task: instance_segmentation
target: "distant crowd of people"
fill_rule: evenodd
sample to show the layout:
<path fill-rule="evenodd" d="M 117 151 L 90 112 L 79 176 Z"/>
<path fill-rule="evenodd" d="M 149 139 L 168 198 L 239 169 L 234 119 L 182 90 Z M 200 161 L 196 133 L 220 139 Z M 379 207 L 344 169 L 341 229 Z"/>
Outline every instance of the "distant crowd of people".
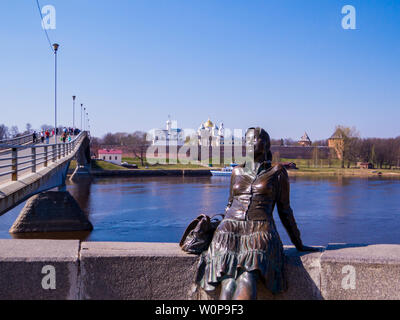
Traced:
<path fill-rule="evenodd" d="M 33 140 L 33 144 L 38 143 L 40 137 L 40 141 L 43 145 L 44 143 L 49 144 L 50 142 L 50 137 L 53 137 L 55 134 L 55 130 L 53 129 L 42 130 L 39 134 L 35 130 L 32 135 Z M 68 128 L 64 127 L 61 133 L 61 135 L 58 128 L 56 130 L 57 136 L 60 136 L 60 141 L 64 143 L 72 141 L 72 137 L 75 136 L 79 135 L 80 131 L 80 129 L 76 128 L 75 129 L 71 127 Z"/>

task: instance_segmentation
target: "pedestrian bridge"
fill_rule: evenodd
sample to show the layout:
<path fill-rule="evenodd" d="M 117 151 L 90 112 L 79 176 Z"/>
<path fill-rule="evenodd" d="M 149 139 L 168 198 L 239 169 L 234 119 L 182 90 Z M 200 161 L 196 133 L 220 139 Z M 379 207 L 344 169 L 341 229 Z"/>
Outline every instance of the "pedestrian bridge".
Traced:
<path fill-rule="evenodd" d="M 6 141 L 0 141 L 0 215 L 2 215 L 14 207 L 36 194 L 48 190 L 65 185 L 65 180 L 71 160 L 76 157 L 78 166 L 83 166 L 89 163 L 90 159 L 89 136 L 88 132 L 82 132 L 68 143 L 55 143 L 54 139 L 48 144 L 30 144 L 30 140 Z"/>

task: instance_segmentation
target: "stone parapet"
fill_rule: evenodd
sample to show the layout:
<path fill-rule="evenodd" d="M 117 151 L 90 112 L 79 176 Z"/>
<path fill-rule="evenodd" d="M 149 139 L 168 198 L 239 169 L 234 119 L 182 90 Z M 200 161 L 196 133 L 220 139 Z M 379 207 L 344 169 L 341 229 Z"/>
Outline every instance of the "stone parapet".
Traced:
<path fill-rule="evenodd" d="M 53 241 L 45 240 L 0 240 L 0 300 L 72 300 L 78 297 L 79 248 L 80 244 L 78 240 Z"/>
<path fill-rule="evenodd" d="M 139 243 L 93 242 L 38 240 L 0 240 L 0 299 L 63 299 L 130 300 L 212 300 L 217 298 L 219 293 L 208 294 L 196 287 L 194 283 L 198 257 L 183 253 L 176 243 Z M 275 299 L 279 300 L 366 299 L 400 299 L 400 245 L 353 245 L 335 244 L 314 253 L 301 253 L 292 247 L 285 246 L 286 264 L 286 273 L 288 281 L 288 292 L 274 296 L 267 291 L 261 283 L 259 286 L 258 299 L 263 300 Z M 55 277 L 55 289 L 51 288 L 52 273 L 51 266 Z"/>
<path fill-rule="evenodd" d="M 333 245 L 329 245 L 321 258 L 321 283 L 323 298 L 333 300 L 356 300 L 375 299 L 379 300 L 394 299 L 400 299 L 400 245 L 376 245 L 348 244 L 344 245 L 338 244 Z"/>

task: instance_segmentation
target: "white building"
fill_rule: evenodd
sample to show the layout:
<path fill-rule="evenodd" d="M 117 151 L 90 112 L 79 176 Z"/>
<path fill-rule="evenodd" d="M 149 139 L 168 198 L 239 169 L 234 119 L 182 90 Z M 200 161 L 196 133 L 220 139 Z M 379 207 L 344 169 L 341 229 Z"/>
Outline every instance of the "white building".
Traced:
<path fill-rule="evenodd" d="M 173 121 L 169 120 L 166 123 L 166 128 L 165 130 L 161 129 L 158 129 L 154 130 L 154 134 L 152 143 L 154 144 L 152 145 L 162 145 L 179 146 L 183 146 L 185 141 L 184 132 L 181 128 L 177 128 L 177 121 Z"/>
<path fill-rule="evenodd" d="M 113 149 L 109 150 L 102 149 L 98 150 L 98 158 L 102 160 L 110 162 L 115 164 L 120 165 L 122 164 L 122 154 L 123 154 L 122 150 L 117 150 Z"/>
<path fill-rule="evenodd" d="M 204 123 L 202 123 L 197 132 L 199 145 L 202 146 L 215 146 L 223 146 L 224 144 L 224 138 L 225 132 L 224 125 L 222 122 L 219 127 L 213 123 L 210 119 Z"/>

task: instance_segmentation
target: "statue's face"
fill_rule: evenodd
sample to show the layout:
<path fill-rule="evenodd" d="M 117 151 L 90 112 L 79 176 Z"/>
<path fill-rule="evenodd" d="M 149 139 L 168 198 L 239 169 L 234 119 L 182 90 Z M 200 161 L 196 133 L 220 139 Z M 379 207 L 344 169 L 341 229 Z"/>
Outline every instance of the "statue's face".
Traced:
<path fill-rule="evenodd" d="M 246 145 L 249 156 L 252 156 L 257 157 L 265 152 L 265 143 L 266 143 L 257 133 L 254 129 L 252 129 L 247 132 L 246 137 Z"/>

